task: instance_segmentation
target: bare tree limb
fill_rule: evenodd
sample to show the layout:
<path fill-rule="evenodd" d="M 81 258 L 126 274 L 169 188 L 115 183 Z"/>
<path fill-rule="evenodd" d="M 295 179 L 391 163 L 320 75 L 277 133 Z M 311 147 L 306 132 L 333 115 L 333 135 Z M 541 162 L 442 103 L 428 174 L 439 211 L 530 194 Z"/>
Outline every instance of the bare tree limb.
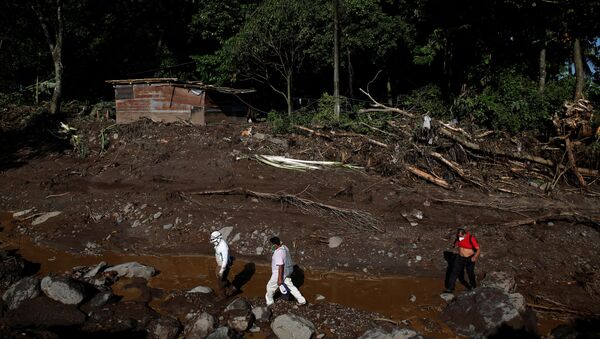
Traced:
<path fill-rule="evenodd" d="M 397 108 L 387 106 L 380 103 L 375 100 L 369 93 L 365 91 L 361 88 L 358 89 L 369 98 L 373 103 L 375 107 L 383 109 L 383 112 L 392 112 L 401 114 L 408 117 L 414 118 L 414 115 L 404 110 Z M 373 109 L 370 110 L 373 111 Z"/>

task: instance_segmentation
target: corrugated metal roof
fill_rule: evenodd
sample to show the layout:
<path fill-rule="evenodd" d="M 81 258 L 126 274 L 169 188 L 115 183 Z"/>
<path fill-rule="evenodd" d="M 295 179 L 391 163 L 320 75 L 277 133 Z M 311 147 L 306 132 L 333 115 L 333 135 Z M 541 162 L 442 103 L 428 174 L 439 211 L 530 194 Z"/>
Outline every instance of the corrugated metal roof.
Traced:
<path fill-rule="evenodd" d="M 140 79 L 130 79 L 110 80 L 106 80 L 106 83 L 112 84 L 113 86 L 120 85 L 147 84 L 158 85 L 162 84 L 186 88 L 194 88 L 215 91 L 230 94 L 243 94 L 256 92 L 254 89 L 238 89 L 204 84 L 200 81 L 183 81 L 176 78 L 142 78 Z"/>

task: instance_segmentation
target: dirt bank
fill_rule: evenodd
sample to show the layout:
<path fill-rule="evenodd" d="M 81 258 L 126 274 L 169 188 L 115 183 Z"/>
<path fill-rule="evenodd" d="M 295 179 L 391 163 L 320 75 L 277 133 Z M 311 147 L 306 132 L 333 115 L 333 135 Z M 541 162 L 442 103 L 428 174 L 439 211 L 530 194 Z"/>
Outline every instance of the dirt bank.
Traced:
<path fill-rule="evenodd" d="M 550 300 L 580 312 L 600 313 L 599 296 L 594 288 L 598 283 L 600 236 L 597 230 L 585 224 L 562 221 L 547 222 L 511 227 L 502 224 L 509 221 L 575 210 L 598 214 L 599 198 L 563 189 L 550 197 L 534 186 L 519 185 L 519 194 L 483 191 L 471 186 L 446 190 L 416 179 L 403 172 L 382 177 L 375 168 L 359 171 L 342 169 L 306 172 L 289 171 L 264 165 L 248 158 L 254 154 L 275 154 L 304 159 L 327 160 L 348 160 L 364 166 L 377 161 L 377 148 L 350 149 L 346 144 L 337 149 L 312 138 L 299 135 L 290 135 L 274 141 L 262 138 L 240 139 L 241 126 L 216 125 L 202 128 L 141 122 L 130 125 L 112 127 L 104 133 L 110 142 L 107 150 L 100 152 L 100 131 L 107 126 L 99 123 L 74 124 L 88 135 L 89 156 L 83 160 L 73 152 L 48 152 L 40 154 L 34 150 L 21 149 L 15 162 L 0 174 L 0 210 L 13 212 L 34 208 L 37 213 L 58 211 L 62 213 L 33 227 L 31 219 L 20 221 L 8 236 L 16 239 L 25 234 L 37 244 L 68 252 L 97 256 L 99 262 L 106 251 L 128 255 L 210 255 L 212 250 L 207 241 L 210 230 L 232 227 L 229 239 L 232 251 L 241 260 L 263 264 L 268 263 L 267 238 L 276 233 L 289 245 L 297 262 L 308 271 L 360 273 L 366 277 L 404 275 L 438 278 L 439 286 L 427 285 L 431 296 L 441 292 L 446 263 L 443 258 L 457 226 L 466 224 L 482 245 L 483 254 L 477 268 L 479 276 L 490 270 L 502 270 L 516 274 L 519 290 L 530 302 L 539 303 Z M 238 187 L 258 192 L 291 194 L 328 205 L 367 213 L 376 218 L 379 231 L 326 212 L 311 215 L 294 206 L 268 200 L 236 195 L 193 195 L 197 191 L 232 189 Z M 328 241 L 333 235 L 343 239 L 339 247 L 329 248 Z M 269 133 L 265 126 L 255 125 L 253 132 Z"/>

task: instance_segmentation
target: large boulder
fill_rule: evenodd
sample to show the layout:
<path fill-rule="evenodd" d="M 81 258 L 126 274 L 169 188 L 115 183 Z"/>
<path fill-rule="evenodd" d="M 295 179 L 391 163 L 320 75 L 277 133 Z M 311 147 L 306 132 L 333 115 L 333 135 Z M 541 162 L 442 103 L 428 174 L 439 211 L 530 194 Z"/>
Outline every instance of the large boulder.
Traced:
<path fill-rule="evenodd" d="M 284 314 L 275 318 L 272 323 L 271 327 L 274 333 L 278 338 L 293 339 L 307 339 L 311 338 L 315 331 L 315 327 L 313 323 L 306 319 L 294 314 Z"/>
<path fill-rule="evenodd" d="M 19 308 L 11 311 L 7 314 L 6 319 L 7 323 L 11 326 L 24 327 L 38 327 L 42 328 L 57 327 L 68 327 L 83 324 L 86 318 L 85 314 L 79 310 L 75 305 L 66 305 L 46 297 L 40 297 L 33 299 L 24 301 Z"/>
<path fill-rule="evenodd" d="M 5 290 L 23 278 L 25 269 L 27 262 L 22 258 L 4 250 L 0 250 L 0 290 Z"/>
<path fill-rule="evenodd" d="M 236 332 L 240 333 L 245 331 L 249 329 L 252 325 L 254 318 L 253 313 L 249 310 L 231 310 L 223 313 L 224 318 L 227 319 L 227 323 L 230 328 Z"/>
<path fill-rule="evenodd" d="M 487 273 L 481 283 L 481 287 L 494 287 L 499 288 L 507 292 L 513 292 L 516 284 L 514 276 L 506 272 L 500 272 L 494 271 L 496 272 L 491 272 Z"/>
<path fill-rule="evenodd" d="M 85 298 L 85 289 L 82 284 L 68 277 L 62 276 L 46 276 L 41 281 L 41 289 L 48 297 L 64 304 L 71 304 L 75 305 L 80 303 Z"/>
<path fill-rule="evenodd" d="M 524 298 L 520 293 L 509 293 L 503 289 L 492 287 L 482 287 L 457 296 L 455 300 L 446 307 L 442 313 L 441 318 L 450 325 L 456 333 L 464 336 L 476 338 L 482 338 L 494 334 L 502 327 L 508 327 L 514 329 L 523 329 L 528 323 L 525 312 L 526 306 Z"/>
<path fill-rule="evenodd" d="M 267 307 L 263 306 L 258 306 L 251 309 L 256 321 L 269 321 L 270 318 L 272 314 L 271 310 Z"/>
<path fill-rule="evenodd" d="M 358 339 L 421 339 L 424 337 L 417 332 L 413 330 L 404 328 L 395 328 L 390 331 L 386 330 L 382 328 L 376 328 L 365 331 Z"/>
<path fill-rule="evenodd" d="M 209 287 L 203 286 L 198 286 L 186 292 L 187 293 L 199 293 L 208 294 L 213 293 L 213 289 Z"/>
<path fill-rule="evenodd" d="M 143 265 L 137 262 L 128 262 L 111 267 L 105 270 L 105 272 L 116 272 L 119 277 L 126 277 L 131 278 L 138 277 L 143 278 L 149 280 L 156 272 L 154 268 L 150 266 Z"/>
<path fill-rule="evenodd" d="M 198 339 L 207 337 L 207 335 L 213 331 L 215 324 L 215 320 L 213 316 L 206 312 L 200 314 L 193 317 L 190 321 L 185 327 L 184 332 L 184 337 L 187 339 Z"/>
<path fill-rule="evenodd" d="M 149 326 L 147 331 L 149 339 L 176 339 L 181 329 L 181 325 L 177 319 L 168 317 L 161 317 L 150 322 Z"/>
<path fill-rule="evenodd" d="M 20 304 L 27 300 L 35 298 L 41 294 L 40 285 L 40 280 L 35 276 L 30 276 L 32 277 L 27 277 L 20 280 L 11 286 L 9 288 L 3 295 L 2 300 L 7 304 L 9 309 L 14 309 L 18 308 Z"/>
<path fill-rule="evenodd" d="M 247 311 L 251 310 L 251 305 L 246 299 L 242 298 L 238 298 L 233 301 L 226 307 L 224 311 L 236 310 L 240 310 Z"/>

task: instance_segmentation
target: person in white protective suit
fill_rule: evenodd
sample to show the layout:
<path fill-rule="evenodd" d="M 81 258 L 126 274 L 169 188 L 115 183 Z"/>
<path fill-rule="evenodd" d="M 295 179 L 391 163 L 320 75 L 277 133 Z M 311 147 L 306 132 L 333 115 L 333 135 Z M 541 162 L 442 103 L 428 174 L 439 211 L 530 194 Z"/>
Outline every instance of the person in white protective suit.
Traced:
<path fill-rule="evenodd" d="M 216 264 L 217 262 L 217 275 L 219 286 L 221 290 L 225 295 L 230 295 L 235 291 L 229 291 L 230 284 L 227 277 L 231 266 L 232 261 L 229 255 L 229 248 L 225 240 L 222 235 L 219 231 L 213 231 L 210 236 L 210 242 L 214 245 Z M 236 287 L 231 286 L 232 290 Z"/>
<path fill-rule="evenodd" d="M 274 237 L 269 240 L 271 241 L 273 253 L 272 258 L 272 275 L 266 286 L 266 293 L 265 297 L 267 306 L 271 306 L 274 302 L 274 294 L 279 289 L 283 295 L 291 293 L 297 301 L 299 305 L 305 305 L 306 301 L 298 289 L 294 285 L 290 277 L 293 271 L 294 266 L 288 247 L 282 244 L 282 243 L 278 237 Z"/>

